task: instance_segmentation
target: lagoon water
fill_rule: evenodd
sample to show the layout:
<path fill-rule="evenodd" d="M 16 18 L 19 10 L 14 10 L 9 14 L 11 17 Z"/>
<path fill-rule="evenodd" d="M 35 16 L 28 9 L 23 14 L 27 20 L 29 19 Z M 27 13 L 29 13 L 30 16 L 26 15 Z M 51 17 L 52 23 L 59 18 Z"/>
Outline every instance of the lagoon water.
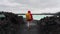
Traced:
<path fill-rule="evenodd" d="M 33 19 L 37 20 L 41 20 L 40 19 L 45 17 L 48 16 L 49 17 L 54 15 L 33 15 Z M 20 15 L 23 16 L 25 18 L 27 17 L 24 15 Z"/>

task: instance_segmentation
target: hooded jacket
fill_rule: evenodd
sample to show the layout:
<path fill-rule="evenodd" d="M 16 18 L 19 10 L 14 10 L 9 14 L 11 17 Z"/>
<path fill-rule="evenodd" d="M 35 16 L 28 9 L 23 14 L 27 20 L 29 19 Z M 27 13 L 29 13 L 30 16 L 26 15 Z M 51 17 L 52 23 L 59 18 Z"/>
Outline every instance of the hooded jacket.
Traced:
<path fill-rule="evenodd" d="M 32 21 L 33 19 L 32 15 L 30 11 L 28 11 L 28 14 L 27 12 L 26 17 L 27 21 Z"/>

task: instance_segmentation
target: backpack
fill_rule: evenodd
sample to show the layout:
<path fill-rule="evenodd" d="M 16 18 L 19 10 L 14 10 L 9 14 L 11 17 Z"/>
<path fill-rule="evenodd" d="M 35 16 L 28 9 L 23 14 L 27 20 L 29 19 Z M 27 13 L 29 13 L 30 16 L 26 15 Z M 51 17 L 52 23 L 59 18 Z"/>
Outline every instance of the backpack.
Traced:
<path fill-rule="evenodd" d="M 26 19 L 28 20 L 32 19 L 30 14 L 28 12 L 26 15 Z"/>

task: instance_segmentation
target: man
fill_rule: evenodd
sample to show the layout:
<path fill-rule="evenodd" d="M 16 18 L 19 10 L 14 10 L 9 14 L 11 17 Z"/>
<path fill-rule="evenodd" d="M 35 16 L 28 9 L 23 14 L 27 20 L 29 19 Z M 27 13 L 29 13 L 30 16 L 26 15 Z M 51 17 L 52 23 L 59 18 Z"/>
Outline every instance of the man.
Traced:
<path fill-rule="evenodd" d="M 26 19 L 28 23 L 27 22 L 28 29 L 30 29 L 30 25 L 29 22 L 30 24 L 33 19 L 31 12 L 32 11 L 28 11 L 28 13 L 26 15 Z"/>

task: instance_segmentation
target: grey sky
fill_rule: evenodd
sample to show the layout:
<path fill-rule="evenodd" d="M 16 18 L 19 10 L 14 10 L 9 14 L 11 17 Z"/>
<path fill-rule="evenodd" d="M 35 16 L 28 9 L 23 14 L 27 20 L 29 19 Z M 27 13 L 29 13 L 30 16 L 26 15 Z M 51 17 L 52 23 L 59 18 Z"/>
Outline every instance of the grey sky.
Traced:
<path fill-rule="evenodd" d="M 54 13 L 60 11 L 60 0 L 0 0 L 0 11 L 3 11 L 1 10 L 6 11 L 17 13 L 25 13 L 29 10 L 31 10 L 32 13 Z"/>

